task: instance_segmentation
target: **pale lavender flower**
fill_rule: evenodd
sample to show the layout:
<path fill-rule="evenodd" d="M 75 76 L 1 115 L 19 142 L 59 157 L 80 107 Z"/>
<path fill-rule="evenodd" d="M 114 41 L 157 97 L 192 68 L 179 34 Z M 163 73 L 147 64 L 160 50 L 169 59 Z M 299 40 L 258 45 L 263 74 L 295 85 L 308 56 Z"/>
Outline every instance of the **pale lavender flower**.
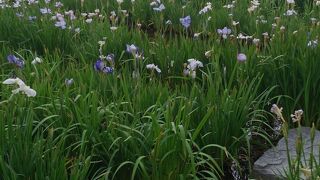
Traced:
<path fill-rule="evenodd" d="M 199 11 L 199 15 L 204 14 L 211 10 L 212 10 L 212 4 L 209 2 L 207 2 L 205 7 Z"/>
<path fill-rule="evenodd" d="M 190 71 L 187 67 L 187 63 L 184 63 L 183 66 L 184 66 L 183 73 L 184 76 L 188 76 L 190 73 Z"/>
<path fill-rule="evenodd" d="M 187 68 L 193 71 L 194 70 L 195 70 L 199 67 L 203 67 L 203 63 L 201 61 L 191 58 L 193 59 L 189 59 L 187 60 L 189 64 L 188 64 Z"/>
<path fill-rule="evenodd" d="M 38 1 L 34 0 L 28 0 L 27 3 L 28 1 L 28 5 L 37 4 L 38 4 Z"/>
<path fill-rule="evenodd" d="M 217 33 L 221 36 L 224 38 L 222 39 L 226 39 L 228 36 L 229 35 L 231 34 L 231 29 L 230 29 L 226 27 L 222 28 L 224 29 L 217 29 Z"/>
<path fill-rule="evenodd" d="M 180 23 L 186 28 L 188 28 L 191 24 L 191 17 L 189 16 L 187 16 L 183 18 L 180 18 Z"/>
<path fill-rule="evenodd" d="M 132 54 L 135 58 L 136 59 L 144 59 L 144 54 L 143 50 L 139 50 L 139 48 L 133 44 L 129 45 L 127 43 L 126 48 L 126 52 Z"/>
<path fill-rule="evenodd" d="M 164 4 L 160 4 L 159 7 L 154 7 L 153 10 L 159 12 L 163 11 L 165 8 Z"/>
<path fill-rule="evenodd" d="M 287 10 L 284 14 L 286 16 L 290 16 L 297 15 L 297 12 L 295 10 L 291 9 Z"/>
<path fill-rule="evenodd" d="M 164 10 L 165 8 L 164 4 L 162 4 L 160 0 L 157 0 L 152 2 L 151 1 L 150 6 L 152 6 L 154 11 L 156 11 L 160 12 Z"/>
<path fill-rule="evenodd" d="M 65 29 L 66 27 L 66 23 L 63 15 L 59 13 L 57 13 L 55 17 L 56 21 L 57 20 L 55 24 L 55 26 L 61 28 L 61 29 Z"/>
<path fill-rule="evenodd" d="M 41 14 L 45 15 L 46 14 L 51 14 L 52 13 L 51 9 L 47 8 L 40 8 L 40 10 Z"/>
<path fill-rule="evenodd" d="M 55 24 L 55 26 L 61 28 L 61 29 L 65 29 L 66 27 L 66 22 L 64 21 L 57 21 Z"/>
<path fill-rule="evenodd" d="M 185 67 L 183 72 L 184 76 L 189 76 L 193 78 L 194 80 L 196 77 L 196 69 L 200 67 L 203 67 L 203 63 L 201 61 L 194 59 L 188 59 L 187 62 L 188 60 L 188 64 L 185 63 L 184 66 Z"/>
<path fill-rule="evenodd" d="M 69 17 L 71 21 L 76 19 L 76 17 L 73 10 L 68 10 L 70 11 L 65 12 L 65 15 L 69 16 Z"/>
<path fill-rule="evenodd" d="M 13 5 L 14 8 L 18 8 L 22 5 L 20 3 L 22 2 L 18 0 L 14 2 Z"/>
<path fill-rule="evenodd" d="M 138 52 L 138 47 L 133 44 L 129 45 L 127 43 L 126 48 L 126 52 L 133 54 L 136 54 L 137 50 Z"/>
<path fill-rule="evenodd" d="M 161 73 L 161 69 L 160 68 L 159 69 L 157 65 L 153 64 L 149 64 L 145 66 L 147 67 L 146 68 L 153 71 L 154 70 L 155 70 L 159 73 Z"/>
<path fill-rule="evenodd" d="M 65 79 L 65 84 L 68 86 L 72 85 L 74 82 L 73 78 L 69 79 Z"/>
<path fill-rule="evenodd" d="M 114 56 L 115 58 L 114 54 L 108 54 L 106 58 L 106 60 L 112 64 L 114 63 Z"/>
<path fill-rule="evenodd" d="M 240 62 L 245 62 L 247 59 L 246 55 L 243 53 L 239 53 L 237 56 L 237 60 Z"/>
<path fill-rule="evenodd" d="M 55 3 L 55 7 L 58 8 L 59 8 L 63 7 L 63 3 L 62 3 L 59 1 Z"/>

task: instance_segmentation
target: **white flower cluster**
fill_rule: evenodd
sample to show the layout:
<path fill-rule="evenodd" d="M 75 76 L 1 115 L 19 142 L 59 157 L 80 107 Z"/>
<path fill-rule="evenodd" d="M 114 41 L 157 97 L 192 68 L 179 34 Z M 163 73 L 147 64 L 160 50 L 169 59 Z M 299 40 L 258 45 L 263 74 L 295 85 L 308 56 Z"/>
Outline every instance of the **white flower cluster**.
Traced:
<path fill-rule="evenodd" d="M 247 9 L 249 13 L 251 13 L 257 10 L 260 5 L 260 2 L 257 0 L 252 0 L 251 2 L 251 6 Z"/>
<path fill-rule="evenodd" d="M 287 3 L 290 4 L 294 4 L 296 2 L 293 0 L 287 0 Z"/>
<path fill-rule="evenodd" d="M 94 17 L 100 18 L 101 19 L 105 17 L 101 14 L 100 15 L 100 11 L 99 9 L 95 9 L 95 11 L 93 12 L 85 13 L 81 13 L 81 15 L 84 19 L 85 17 L 85 22 L 89 24 L 92 23 Z"/>
<path fill-rule="evenodd" d="M 24 83 L 21 79 L 17 78 L 11 78 L 7 79 L 2 83 L 8 85 L 17 84 L 19 87 L 17 89 L 13 90 L 12 91 L 13 94 L 17 94 L 17 93 L 21 92 L 25 94 L 29 97 L 35 97 L 36 95 L 36 91 L 32 89 Z"/>
<path fill-rule="evenodd" d="M 207 2 L 205 7 L 199 11 L 199 15 L 204 14 L 211 10 L 212 10 L 212 4 L 209 2 Z"/>
<path fill-rule="evenodd" d="M 232 1 L 232 3 L 231 4 L 227 4 L 223 6 L 223 7 L 227 9 L 231 9 L 235 7 L 235 5 L 236 1 Z"/>
<path fill-rule="evenodd" d="M 292 16 L 297 14 L 297 12 L 293 9 L 294 7 L 295 1 L 293 0 L 289 0 L 285 1 L 287 2 L 289 6 L 288 5 L 289 9 L 283 14 L 286 16 Z"/>
<path fill-rule="evenodd" d="M 297 15 L 297 13 L 294 9 L 290 9 L 288 10 L 283 14 L 286 16 L 290 16 Z"/>
<path fill-rule="evenodd" d="M 299 109 L 301 110 L 297 110 L 293 113 L 295 114 L 291 114 L 292 121 L 295 122 L 300 122 L 302 118 L 303 112 L 303 110 Z"/>
<path fill-rule="evenodd" d="M 34 65 L 36 64 L 44 62 L 43 61 L 41 58 L 37 57 L 30 63 Z"/>
<path fill-rule="evenodd" d="M 160 0 L 156 0 L 152 2 L 151 1 L 150 6 L 153 7 L 153 10 L 159 12 L 163 11 L 165 8 L 164 4 L 163 3 L 162 4 Z"/>
<path fill-rule="evenodd" d="M 157 65 L 153 64 L 149 64 L 145 66 L 147 67 L 146 68 L 153 71 L 154 70 L 155 70 L 159 73 L 161 73 L 161 69 L 160 68 L 159 69 Z"/>
<path fill-rule="evenodd" d="M 277 116 L 277 119 L 281 119 L 283 122 L 284 120 L 282 113 L 283 108 L 282 107 L 280 108 L 275 104 L 273 104 L 271 110 L 271 112 Z"/>

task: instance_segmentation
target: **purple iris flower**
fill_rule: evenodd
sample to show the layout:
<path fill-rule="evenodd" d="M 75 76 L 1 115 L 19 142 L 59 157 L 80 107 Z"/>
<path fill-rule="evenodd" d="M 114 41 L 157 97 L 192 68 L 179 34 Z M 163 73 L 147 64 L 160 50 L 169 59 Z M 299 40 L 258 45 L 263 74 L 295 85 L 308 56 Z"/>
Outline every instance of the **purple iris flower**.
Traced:
<path fill-rule="evenodd" d="M 94 69 L 97 71 L 98 71 L 108 74 L 112 74 L 114 70 L 113 67 L 106 66 L 104 62 L 102 61 L 104 60 L 98 59 L 94 65 Z"/>
<path fill-rule="evenodd" d="M 9 62 L 10 63 L 15 63 L 17 59 L 17 57 L 13 55 L 9 55 L 8 54 L 7 59 Z"/>
<path fill-rule="evenodd" d="M 144 55 L 143 50 L 141 50 L 136 46 L 134 44 L 130 45 L 127 44 L 126 47 L 126 52 L 130 53 L 131 54 L 137 59 L 144 59 Z"/>
<path fill-rule="evenodd" d="M 41 14 L 45 15 L 46 14 L 51 14 L 52 13 L 51 9 L 47 8 L 40 8 L 40 10 Z"/>
<path fill-rule="evenodd" d="M 191 17 L 189 16 L 187 16 L 183 18 L 180 18 L 180 23 L 186 28 L 188 28 L 190 26 L 191 22 Z"/>
<path fill-rule="evenodd" d="M 239 62 L 245 62 L 247 59 L 246 55 L 243 53 L 239 53 L 237 56 L 238 63 Z"/>
<path fill-rule="evenodd" d="M 114 56 L 115 58 L 114 54 L 108 54 L 106 58 L 106 60 L 110 62 L 111 63 L 115 62 L 114 61 Z"/>
<path fill-rule="evenodd" d="M 97 71 L 102 71 L 105 66 L 104 62 L 100 59 L 98 59 L 94 65 L 94 69 Z"/>
<path fill-rule="evenodd" d="M 63 3 L 62 3 L 59 1 L 55 3 L 55 7 L 58 8 L 59 8 L 63 7 Z"/>
<path fill-rule="evenodd" d="M 24 62 L 23 60 L 13 55 L 8 55 L 7 58 L 8 62 L 12 64 L 15 64 L 17 67 L 22 68 L 23 68 L 25 63 Z"/>
<path fill-rule="evenodd" d="M 107 66 L 103 68 L 102 72 L 107 73 L 105 74 L 109 74 L 113 73 L 113 69 L 114 68 L 110 67 Z"/>
<path fill-rule="evenodd" d="M 137 50 L 138 52 L 138 47 L 133 44 L 129 45 L 127 43 L 126 48 L 126 52 L 133 54 L 136 54 Z"/>
<path fill-rule="evenodd" d="M 221 35 L 225 40 L 230 33 L 231 35 L 231 29 L 230 29 L 226 27 L 222 28 L 224 29 L 217 29 L 218 34 Z"/>
<path fill-rule="evenodd" d="M 24 61 L 20 59 L 17 59 L 16 64 L 15 62 L 16 66 L 18 66 L 19 68 L 23 68 L 24 66 Z"/>

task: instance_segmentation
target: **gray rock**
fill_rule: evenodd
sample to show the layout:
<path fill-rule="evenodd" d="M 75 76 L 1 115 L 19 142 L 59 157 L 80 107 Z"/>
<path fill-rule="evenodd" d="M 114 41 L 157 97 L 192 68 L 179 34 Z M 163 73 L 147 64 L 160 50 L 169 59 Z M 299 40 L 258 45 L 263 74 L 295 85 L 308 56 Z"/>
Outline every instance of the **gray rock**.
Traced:
<path fill-rule="evenodd" d="M 270 180 L 279 179 L 284 179 L 285 171 L 289 170 L 288 169 L 288 159 L 286 149 L 285 140 L 283 137 L 274 148 L 269 149 L 254 163 L 253 172 L 253 176 L 257 179 L 266 179 Z M 309 162 L 312 147 L 311 146 L 311 138 L 310 136 L 311 128 L 307 127 L 301 127 L 301 131 L 303 144 L 303 148 L 304 158 L 302 160 L 304 164 L 308 164 Z M 290 159 L 295 159 L 296 155 L 297 157 L 296 150 L 296 141 L 298 134 L 298 128 L 289 130 L 288 139 L 288 147 L 290 155 Z M 316 130 L 313 149 L 313 156 L 319 164 L 319 157 L 320 135 L 320 131 Z"/>

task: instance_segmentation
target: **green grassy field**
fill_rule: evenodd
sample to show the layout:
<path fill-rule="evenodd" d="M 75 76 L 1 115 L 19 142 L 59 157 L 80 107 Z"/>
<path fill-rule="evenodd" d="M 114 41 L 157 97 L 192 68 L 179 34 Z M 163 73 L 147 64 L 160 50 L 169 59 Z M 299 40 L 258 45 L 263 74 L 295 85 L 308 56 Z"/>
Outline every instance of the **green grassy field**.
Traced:
<path fill-rule="evenodd" d="M 227 179 L 231 174 L 231 166 L 243 178 L 250 175 L 254 150 L 251 145 L 265 147 L 260 141 L 273 141 L 275 117 L 269 112 L 273 103 L 284 108 L 283 115 L 288 117 L 298 109 L 303 109 L 302 125 L 320 127 L 320 74 L 320 49 L 318 44 L 320 32 L 320 1 L 307 1 L 263 0 L 257 1 L 241 0 L 235 1 L 147 0 L 64 0 L 59 1 L 41 0 L 0 0 L 0 81 L 0 148 L 0 179 L 150 179 L 159 180 L 192 179 Z M 247 158 L 247 165 L 243 166 L 239 157 Z M 297 126 L 289 122 L 290 127 Z"/>

